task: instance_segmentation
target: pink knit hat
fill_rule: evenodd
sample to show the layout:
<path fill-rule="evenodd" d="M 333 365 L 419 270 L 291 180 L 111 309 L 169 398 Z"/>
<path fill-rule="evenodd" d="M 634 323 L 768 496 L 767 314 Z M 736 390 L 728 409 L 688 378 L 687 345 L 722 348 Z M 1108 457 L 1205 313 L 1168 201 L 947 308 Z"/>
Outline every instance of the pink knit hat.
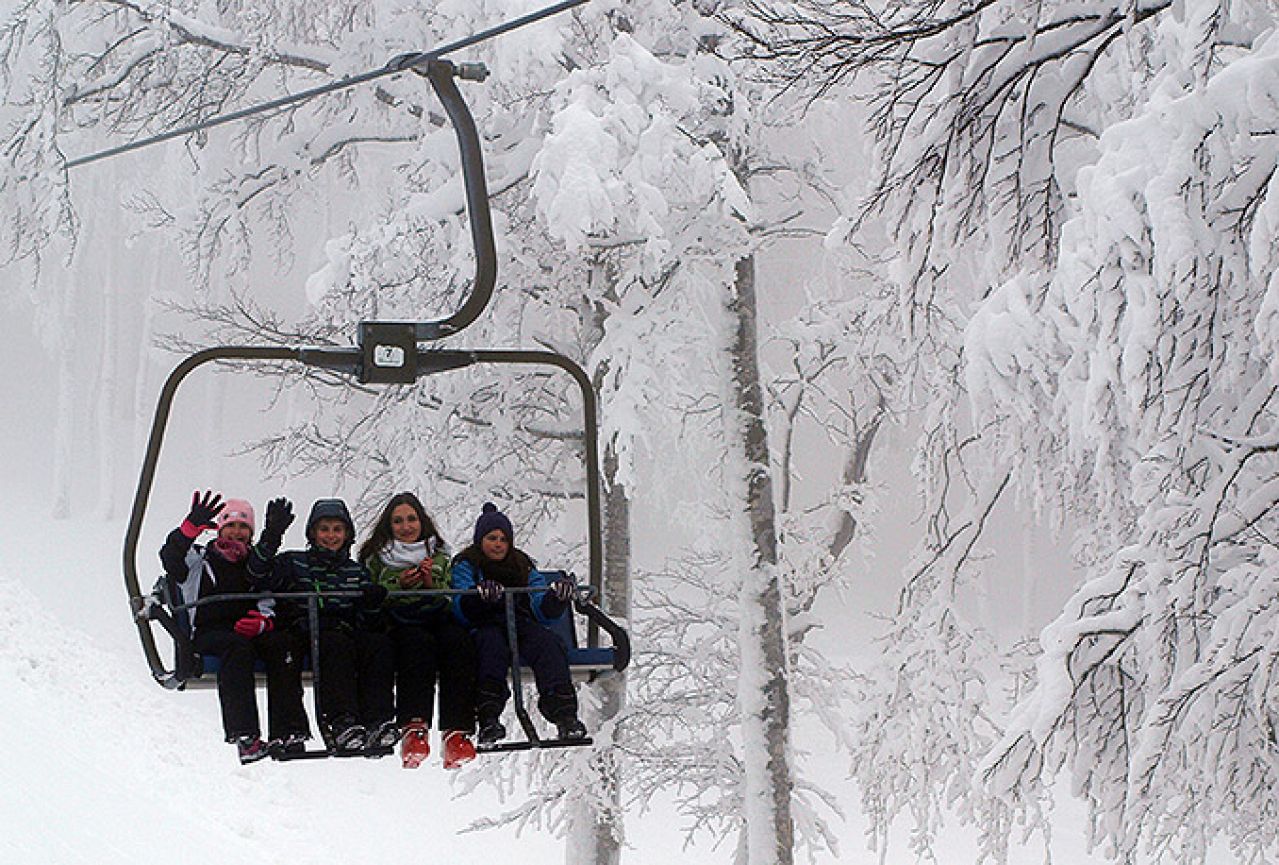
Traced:
<path fill-rule="evenodd" d="M 227 499 L 223 508 L 217 518 L 218 530 L 230 522 L 241 522 L 247 524 L 252 532 L 255 526 L 254 510 L 249 502 L 241 499 Z"/>

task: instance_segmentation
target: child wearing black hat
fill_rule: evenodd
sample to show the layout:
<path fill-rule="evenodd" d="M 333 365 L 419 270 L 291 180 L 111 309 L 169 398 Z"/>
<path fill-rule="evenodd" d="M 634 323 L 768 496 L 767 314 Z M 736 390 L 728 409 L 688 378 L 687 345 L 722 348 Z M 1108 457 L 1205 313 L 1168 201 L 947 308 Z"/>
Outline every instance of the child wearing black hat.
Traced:
<path fill-rule="evenodd" d="M 394 660 L 389 636 L 369 626 L 371 613 L 386 599 L 387 589 L 374 583 L 368 570 L 349 555 L 355 538 L 355 526 L 345 503 L 339 499 L 321 499 L 314 503 L 306 524 L 307 549 L 281 553 L 275 559 L 272 576 L 273 592 L 360 592 L 360 597 L 325 597 L 319 604 L 320 704 L 329 740 L 339 753 L 353 753 L 369 748 L 392 747 L 400 734 L 394 720 Z M 305 601 L 281 603 L 280 617 L 288 619 L 292 630 L 300 634 L 309 633 L 309 616 Z"/>
<path fill-rule="evenodd" d="M 573 582 L 564 578 L 549 581 L 526 553 L 514 547 L 514 530 L 509 518 L 492 503 L 485 503 L 474 529 L 473 544 L 454 557 L 451 574 L 452 588 L 465 590 L 474 589 L 479 593 L 456 596 L 453 612 L 472 629 L 478 657 L 477 703 L 478 740 L 481 745 L 496 743 L 507 735 L 499 719 L 510 695 L 506 680 L 510 659 L 503 594 L 506 588 L 546 588 L 544 592 L 522 593 L 515 599 L 515 626 L 522 659 L 531 667 L 539 695 L 538 707 L 543 716 L 557 727 L 560 739 L 584 739 L 587 731 L 578 717 L 578 705 L 564 645 L 544 624 L 565 615 L 574 590 Z"/>

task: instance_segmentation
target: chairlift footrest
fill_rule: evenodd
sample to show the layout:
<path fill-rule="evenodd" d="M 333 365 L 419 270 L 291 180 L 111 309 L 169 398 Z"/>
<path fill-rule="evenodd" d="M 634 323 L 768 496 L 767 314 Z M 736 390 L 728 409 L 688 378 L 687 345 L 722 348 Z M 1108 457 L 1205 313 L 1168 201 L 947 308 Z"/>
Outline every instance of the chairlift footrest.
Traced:
<path fill-rule="evenodd" d="M 271 755 L 272 759 L 281 762 L 288 762 L 296 760 L 324 759 L 329 758 L 354 758 L 363 757 L 373 759 L 378 759 L 393 755 L 395 751 L 395 746 L 386 746 L 353 751 L 342 751 L 326 749 L 309 750 L 291 753 L 287 752 Z"/>
<path fill-rule="evenodd" d="M 526 740 L 522 741 L 502 742 L 487 744 L 476 744 L 476 754 L 495 753 L 541 749 L 581 747 L 593 745 L 593 738 L 587 737 L 579 739 L 541 739 L 535 742 Z"/>
<path fill-rule="evenodd" d="M 289 752 L 283 752 L 270 754 L 272 759 L 279 762 L 289 762 L 299 760 L 306 760 L 325 759 L 337 755 L 324 748 L 323 750 L 312 750 Z"/>

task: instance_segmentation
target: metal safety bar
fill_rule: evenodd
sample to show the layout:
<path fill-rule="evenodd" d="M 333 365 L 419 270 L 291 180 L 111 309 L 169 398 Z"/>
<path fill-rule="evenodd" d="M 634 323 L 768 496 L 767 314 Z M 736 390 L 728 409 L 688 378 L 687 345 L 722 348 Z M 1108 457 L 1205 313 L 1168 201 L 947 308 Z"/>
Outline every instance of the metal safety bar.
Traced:
<path fill-rule="evenodd" d="M 186 682 L 201 676 L 192 663 L 194 653 L 189 632 L 179 624 L 174 614 L 225 602 L 273 600 L 306 600 L 308 607 L 308 624 L 313 682 L 318 690 L 319 681 L 318 606 L 322 598 L 362 599 L 363 591 L 335 591 L 230 593 L 216 595 L 181 604 L 173 604 L 151 592 L 143 601 L 134 617 L 150 634 L 149 621 L 158 622 L 174 641 L 177 649 L 174 670 L 163 669 L 156 677 L 167 689 L 181 689 Z M 588 586 L 577 586 L 572 602 L 574 610 L 596 624 L 609 635 L 614 652 L 613 667 L 617 672 L 629 666 L 631 652 L 629 635 L 625 629 L 591 601 L 594 591 Z M 432 589 L 428 590 L 392 590 L 387 598 L 408 598 L 447 597 L 480 594 L 476 589 Z M 515 597 L 522 594 L 536 594 L 550 591 L 545 587 L 512 587 L 503 590 L 508 622 L 513 622 Z M 518 641 L 513 633 L 509 635 L 513 658 L 518 660 Z M 516 662 L 513 667 L 515 690 L 519 690 L 520 673 Z M 317 701 L 316 711 L 319 718 L 320 707 Z"/>

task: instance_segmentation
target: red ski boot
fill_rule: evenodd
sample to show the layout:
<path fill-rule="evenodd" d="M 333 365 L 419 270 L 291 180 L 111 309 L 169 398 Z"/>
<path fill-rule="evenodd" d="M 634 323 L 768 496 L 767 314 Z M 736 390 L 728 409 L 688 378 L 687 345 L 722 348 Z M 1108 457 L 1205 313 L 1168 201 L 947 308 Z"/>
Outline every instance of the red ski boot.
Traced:
<path fill-rule="evenodd" d="M 476 749 L 463 731 L 453 730 L 445 733 L 443 739 L 443 768 L 448 769 L 456 769 L 476 758 Z"/>
<path fill-rule="evenodd" d="M 427 727 L 423 722 L 414 721 L 405 725 L 401 745 L 401 752 L 402 764 L 404 768 L 417 768 L 426 760 L 430 753 L 429 738 Z"/>

